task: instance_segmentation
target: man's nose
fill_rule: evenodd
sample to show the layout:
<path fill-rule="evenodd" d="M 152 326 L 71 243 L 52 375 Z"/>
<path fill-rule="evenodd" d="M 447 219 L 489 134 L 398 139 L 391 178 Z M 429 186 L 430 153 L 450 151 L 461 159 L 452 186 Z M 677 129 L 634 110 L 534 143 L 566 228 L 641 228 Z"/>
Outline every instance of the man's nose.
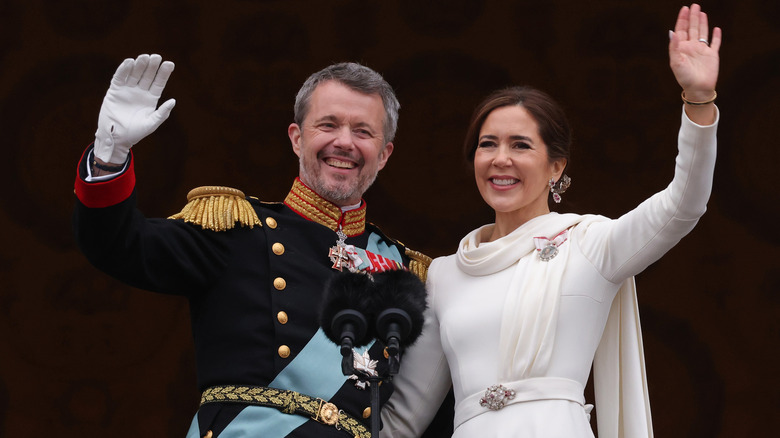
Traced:
<path fill-rule="evenodd" d="M 338 129 L 335 134 L 334 146 L 344 149 L 351 149 L 354 147 L 352 131 L 347 125 Z"/>

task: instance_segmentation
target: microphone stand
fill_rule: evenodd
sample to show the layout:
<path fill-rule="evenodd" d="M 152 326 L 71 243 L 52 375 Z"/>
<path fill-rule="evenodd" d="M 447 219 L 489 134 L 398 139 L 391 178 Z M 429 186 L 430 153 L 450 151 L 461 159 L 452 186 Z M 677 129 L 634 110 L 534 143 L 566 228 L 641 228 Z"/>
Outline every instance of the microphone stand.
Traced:
<path fill-rule="evenodd" d="M 357 376 L 359 380 L 369 382 L 370 392 L 371 420 L 371 438 L 379 438 L 380 433 L 381 407 L 381 400 L 379 388 L 382 383 L 391 381 L 393 375 L 397 373 L 400 359 L 398 355 L 392 355 L 389 357 L 390 365 L 389 373 L 386 377 L 380 376 L 370 376 L 365 373 L 354 368 L 354 364 L 350 361 L 348 363 L 346 355 L 342 359 L 342 370 L 344 375 L 348 376 L 353 374 Z"/>
<path fill-rule="evenodd" d="M 381 406 L 379 386 L 385 379 L 378 376 L 374 376 L 367 378 L 370 386 L 371 406 L 371 438 L 379 438 L 380 430 L 380 418 Z"/>
<path fill-rule="evenodd" d="M 412 322 L 408 313 L 401 309 L 397 308 L 388 308 L 381 312 L 377 317 L 376 328 L 380 339 L 384 340 L 388 357 L 388 371 L 386 377 L 372 376 L 368 377 L 371 393 L 371 426 L 372 430 L 371 434 L 372 438 L 379 438 L 379 434 L 381 414 L 381 408 L 379 386 L 383 381 L 390 381 L 393 375 L 398 373 L 400 366 L 400 340 L 405 338 L 411 329 Z"/>
<path fill-rule="evenodd" d="M 371 376 L 364 372 L 356 370 L 354 366 L 353 349 L 353 340 L 362 338 L 367 328 L 367 323 L 363 314 L 353 309 L 346 309 L 339 312 L 333 317 L 332 326 L 334 330 L 341 333 L 341 339 L 340 352 L 342 356 L 341 368 L 344 376 L 356 375 L 360 381 L 368 381 L 370 388 L 371 410 L 371 438 L 378 438 L 380 433 L 381 401 L 379 387 L 383 381 L 390 380 L 392 375 L 398 373 L 398 342 L 395 338 L 395 349 L 387 348 L 391 351 L 389 377 Z"/>

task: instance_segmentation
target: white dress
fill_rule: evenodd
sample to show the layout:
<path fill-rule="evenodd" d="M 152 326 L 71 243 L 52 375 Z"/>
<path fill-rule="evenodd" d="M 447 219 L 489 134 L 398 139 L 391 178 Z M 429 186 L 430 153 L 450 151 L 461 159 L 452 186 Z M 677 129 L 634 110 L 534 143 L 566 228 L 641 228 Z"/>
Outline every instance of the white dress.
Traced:
<path fill-rule="evenodd" d="M 695 125 L 683 112 L 674 179 L 669 186 L 618 219 L 612 221 L 602 217 L 550 214 L 533 219 L 509 235 L 492 242 L 482 243 L 481 235 L 489 235 L 492 225 L 483 226 L 464 237 L 456 254 L 434 260 L 428 272 L 429 310 L 423 335 L 406 353 L 394 382 L 397 388 L 382 413 L 382 436 L 418 437 L 430 422 L 451 384 L 455 395 L 455 437 L 593 438 L 583 392 L 595 357 L 595 410 L 598 416 L 599 438 L 629 438 L 652 437 L 641 341 L 632 278 L 661 257 L 692 229 L 705 210 L 711 190 L 716 151 L 716 122 L 709 126 Z M 499 384 L 516 391 L 515 398 L 497 411 L 479 405 L 488 387 Z M 559 247 L 559 254 L 547 262 L 541 261 L 533 243 L 533 237 L 553 238 L 567 229 L 567 238 Z M 559 293 L 532 293 L 541 289 Z"/>

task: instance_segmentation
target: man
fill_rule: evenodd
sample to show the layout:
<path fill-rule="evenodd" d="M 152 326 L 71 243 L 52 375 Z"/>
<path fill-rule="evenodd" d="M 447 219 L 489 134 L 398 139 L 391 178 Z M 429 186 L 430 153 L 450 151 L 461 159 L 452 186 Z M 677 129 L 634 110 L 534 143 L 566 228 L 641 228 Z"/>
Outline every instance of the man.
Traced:
<path fill-rule="evenodd" d="M 366 206 L 362 197 L 392 153 L 399 106 L 391 87 L 375 72 L 356 63 L 334 64 L 308 78 L 295 99 L 295 121 L 287 130 L 294 151 L 299 157 L 300 173 L 283 203 L 265 203 L 227 187 L 201 187 L 190 192 L 185 209 L 168 219 L 146 219 L 136 208 L 134 161 L 129 149 L 165 121 L 176 103 L 172 99 L 156 106 L 174 66 L 156 54 L 125 60 L 116 71 L 101 108 L 95 142 L 82 156 L 75 184 L 77 200 L 74 218 L 75 235 L 82 251 L 96 267 L 133 286 L 162 293 L 184 295 L 189 301 L 202 403 L 187 436 L 340 437 L 369 437 L 370 391 L 342 374 L 340 350 L 319 331 L 318 317 L 324 285 L 339 270 L 370 272 L 406 267 L 423 278 L 430 259 L 383 235 L 379 229 L 366 221 Z M 365 365 L 378 361 L 377 372 L 387 365 L 380 342 L 354 354 Z M 379 388 L 383 403 L 393 390 L 388 382 Z"/>

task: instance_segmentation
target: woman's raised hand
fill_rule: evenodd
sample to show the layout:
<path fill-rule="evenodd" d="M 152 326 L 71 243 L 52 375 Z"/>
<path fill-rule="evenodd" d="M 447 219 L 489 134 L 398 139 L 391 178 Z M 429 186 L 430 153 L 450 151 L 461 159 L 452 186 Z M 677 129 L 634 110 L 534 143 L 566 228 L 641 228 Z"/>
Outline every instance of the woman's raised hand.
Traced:
<path fill-rule="evenodd" d="M 670 65 L 676 79 L 684 92 L 685 99 L 691 102 L 708 102 L 714 99 L 719 70 L 719 50 L 721 43 L 722 32 L 719 27 L 713 28 L 710 37 L 708 18 L 699 5 L 694 3 L 689 7 L 683 7 L 679 12 L 674 30 L 670 35 L 669 49 Z"/>

